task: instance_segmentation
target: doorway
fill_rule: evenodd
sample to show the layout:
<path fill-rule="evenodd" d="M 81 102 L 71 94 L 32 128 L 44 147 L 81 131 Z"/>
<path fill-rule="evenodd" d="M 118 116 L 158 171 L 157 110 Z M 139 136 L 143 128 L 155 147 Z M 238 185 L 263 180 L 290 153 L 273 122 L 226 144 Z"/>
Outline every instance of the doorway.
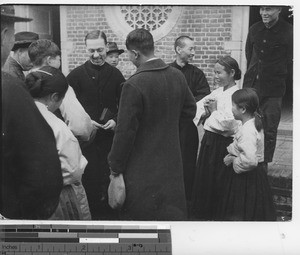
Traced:
<path fill-rule="evenodd" d="M 60 10 L 59 5 L 15 5 L 15 11 L 16 15 L 24 16 L 24 12 L 26 15 L 25 16 L 34 19 L 30 22 L 21 22 L 15 23 L 15 32 L 25 31 L 29 31 L 34 32 L 38 34 L 40 39 L 47 39 L 51 40 L 57 44 L 59 48 L 61 47 L 60 32 Z"/>

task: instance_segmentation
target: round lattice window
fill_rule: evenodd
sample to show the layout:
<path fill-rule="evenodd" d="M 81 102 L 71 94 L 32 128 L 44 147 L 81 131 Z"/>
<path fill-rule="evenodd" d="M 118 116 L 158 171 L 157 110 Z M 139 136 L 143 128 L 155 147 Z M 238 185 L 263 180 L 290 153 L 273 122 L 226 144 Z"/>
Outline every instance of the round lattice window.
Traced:
<path fill-rule="evenodd" d="M 104 9 L 105 15 L 108 23 L 111 28 L 116 35 L 124 40 L 129 32 L 137 28 L 144 28 L 151 31 L 155 41 L 156 41 L 167 35 L 175 25 L 180 15 L 182 8 L 173 6 L 105 6 Z"/>

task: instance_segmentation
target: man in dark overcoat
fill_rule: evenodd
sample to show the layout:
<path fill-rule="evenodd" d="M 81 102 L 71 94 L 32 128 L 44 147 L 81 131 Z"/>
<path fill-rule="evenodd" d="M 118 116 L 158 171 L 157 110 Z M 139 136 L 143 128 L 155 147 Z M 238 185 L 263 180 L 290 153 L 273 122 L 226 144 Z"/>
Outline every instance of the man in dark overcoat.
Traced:
<path fill-rule="evenodd" d="M 176 55 L 176 60 L 172 63 L 170 63 L 170 66 L 174 67 L 181 71 L 184 75 L 187 81 L 189 87 L 196 101 L 197 102 L 210 93 L 210 88 L 204 73 L 203 71 L 194 65 L 190 64 L 195 54 L 195 47 L 194 42 L 192 38 L 184 35 L 177 38 L 174 44 L 174 48 Z M 185 188 L 188 205 L 191 198 L 192 188 L 195 176 L 196 163 L 197 159 L 197 155 L 199 143 L 199 139 L 197 127 L 194 124 L 192 120 L 183 127 L 181 134 L 181 141 L 182 153 L 183 165 Z"/>
<path fill-rule="evenodd" d="M 15 34 L 15 41 L 14 45 L 12 49 L 13 54 L 7 58 L 7 59 L 2 70 L 20 79 L 25 82 L 25 78 L 24 71 L 29 71 L 33 66 L 29 57 L 28 52 L 28 48 L 31 43 L 39 39 L 39 35 L 35 33 L 26 31 L 24 31 Z"/>
<path fill-rule="evenodd" d="M 137 29 L 128 34 L 126 41 L 129 58 L 138 69 L 124 84 L 122 92 L 118 116 L 118 120 L 112 147 L 108 159 L 111 170 L 113 176 L 123 173 L 126 187 L 126 198 L 125 203 L 120 213 L 121 219 L 130 220 L 186 220 L 187 216 L 179 133 L 181 124 L 192 120 L 196 112 L 196 103 L 183 74 L 154 56 L 154 42 L 151 33 L 144 29 Z"/>
<path fill-rule="evenodd" d="M 246 46 L 247 70 L 244 79 L 243 87 L 252 87 L 256 89 L 260 98 L 260 109 L 263 115 L 263 124 L 265 139 L 265 149 L 264 154 L 266 167 L 268 162 L 272 162 L 274 152 L 276 147 L 277 131 L 280 120 L 281 114 L 282 99 L 285 93 L 286 87 L 286 81 L 288 73 L 288 67 L 292 68 L 293 52 L 293 26 L 279 17 L 281 9 L 279 6 L 262 6 L 260 9 L 262 20 L 251 26 L 247 37 Z"/>
<path fill-rule="evenodd" d="M 0 181 L 0 212 L 4 217 L 12 219 L 48 219 L 54 212 L 59 202 L 59 198 L 63 183 L 61 167 L 57 152 L 55 139 L 52 130 L 37 108 L 31 96 L 25 89 L 25 84 L 19 79 L 5 72 L 1 72 L 2 98 L 2 161 Z M 6 5 L 1 5 L 1 66 L 2 68 L 8 56 L 14 41 L 14 22 L 19 22 L 30 21 L 31 19 L 23 18 L 14 16 L 14 6 Z"/>
<path fill-rule="evenodd" d="M 107 39 L 104 32 L 96 30 L 87 34 L 85 38 L 86 49 L 91 57 L 83 64 L 74 69 L 67 77 L 70 86 L 72 86 L 79 101 L 85 110 L 91 118 L 98 129 L 94 141 L 82 148 L 83 155 L 87 158 L 88 162 L 82 181 L 86 191 L 93 220 L 109 220 L 115 219 L 116 215 L 114 211 L 108 206 L 107 194 L 107 190 L 109 182 L 109 167 L 107 161 L 107 157 L 111 147 L 113 137 L 117 119 L 118 106 L 121 90 L 121 85 L 125 80 L 123 76 L 119 70 L 105 62 L 107 50 Z"/>

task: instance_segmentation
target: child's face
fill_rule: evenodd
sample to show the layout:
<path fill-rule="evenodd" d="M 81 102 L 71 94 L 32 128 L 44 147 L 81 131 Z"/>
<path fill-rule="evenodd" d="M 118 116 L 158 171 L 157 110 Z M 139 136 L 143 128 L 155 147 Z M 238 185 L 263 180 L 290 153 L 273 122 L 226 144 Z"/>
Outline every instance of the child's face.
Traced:
<path fill-rule="evenodd" d="M 236 120 L 242 120 L 243 108 L 241 108 L 233 102 L 232 103 L 232 111 L 233 115 Z"/>
<path fill-rule="evenodd" d="M 116 67 L 118 65 L 119 61 L 119 53 L 117 52 L 110 52 L 112 53 L 108 53 L 106 58 L 106 62 L 110 64 L 111 65 Z"/>

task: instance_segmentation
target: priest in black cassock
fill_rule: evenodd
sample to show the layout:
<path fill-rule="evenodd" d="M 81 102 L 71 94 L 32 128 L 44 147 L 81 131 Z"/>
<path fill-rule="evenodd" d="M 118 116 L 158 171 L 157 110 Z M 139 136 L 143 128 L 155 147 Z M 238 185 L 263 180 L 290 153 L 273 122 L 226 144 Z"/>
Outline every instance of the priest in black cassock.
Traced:
<path fill-rule="evenodd" d="M 193 58 L 195 54 L 195 48 L 193 39 L 188 36 L 179 36 L 175 41 L 174 47 L 176 54 L 176 60 L 172 63 L 168 64 L 180 70 L 184 75 L 187 81 L 189 87 L 196 101 L 200 100 L 207 95 L 210 94 L 210 88 L 204 73 L 200 69 L 193 65 L 189 64 L 189 63 Z M 181 143 L 183 166 L 185 186 L 186 197 L 188 204 L 189 209 L 189 203 L 191 196 L 197 158 L 197 154 L 199 142 L 198 131 L 192 120 L 187 124 L 181 128 Z"/>

